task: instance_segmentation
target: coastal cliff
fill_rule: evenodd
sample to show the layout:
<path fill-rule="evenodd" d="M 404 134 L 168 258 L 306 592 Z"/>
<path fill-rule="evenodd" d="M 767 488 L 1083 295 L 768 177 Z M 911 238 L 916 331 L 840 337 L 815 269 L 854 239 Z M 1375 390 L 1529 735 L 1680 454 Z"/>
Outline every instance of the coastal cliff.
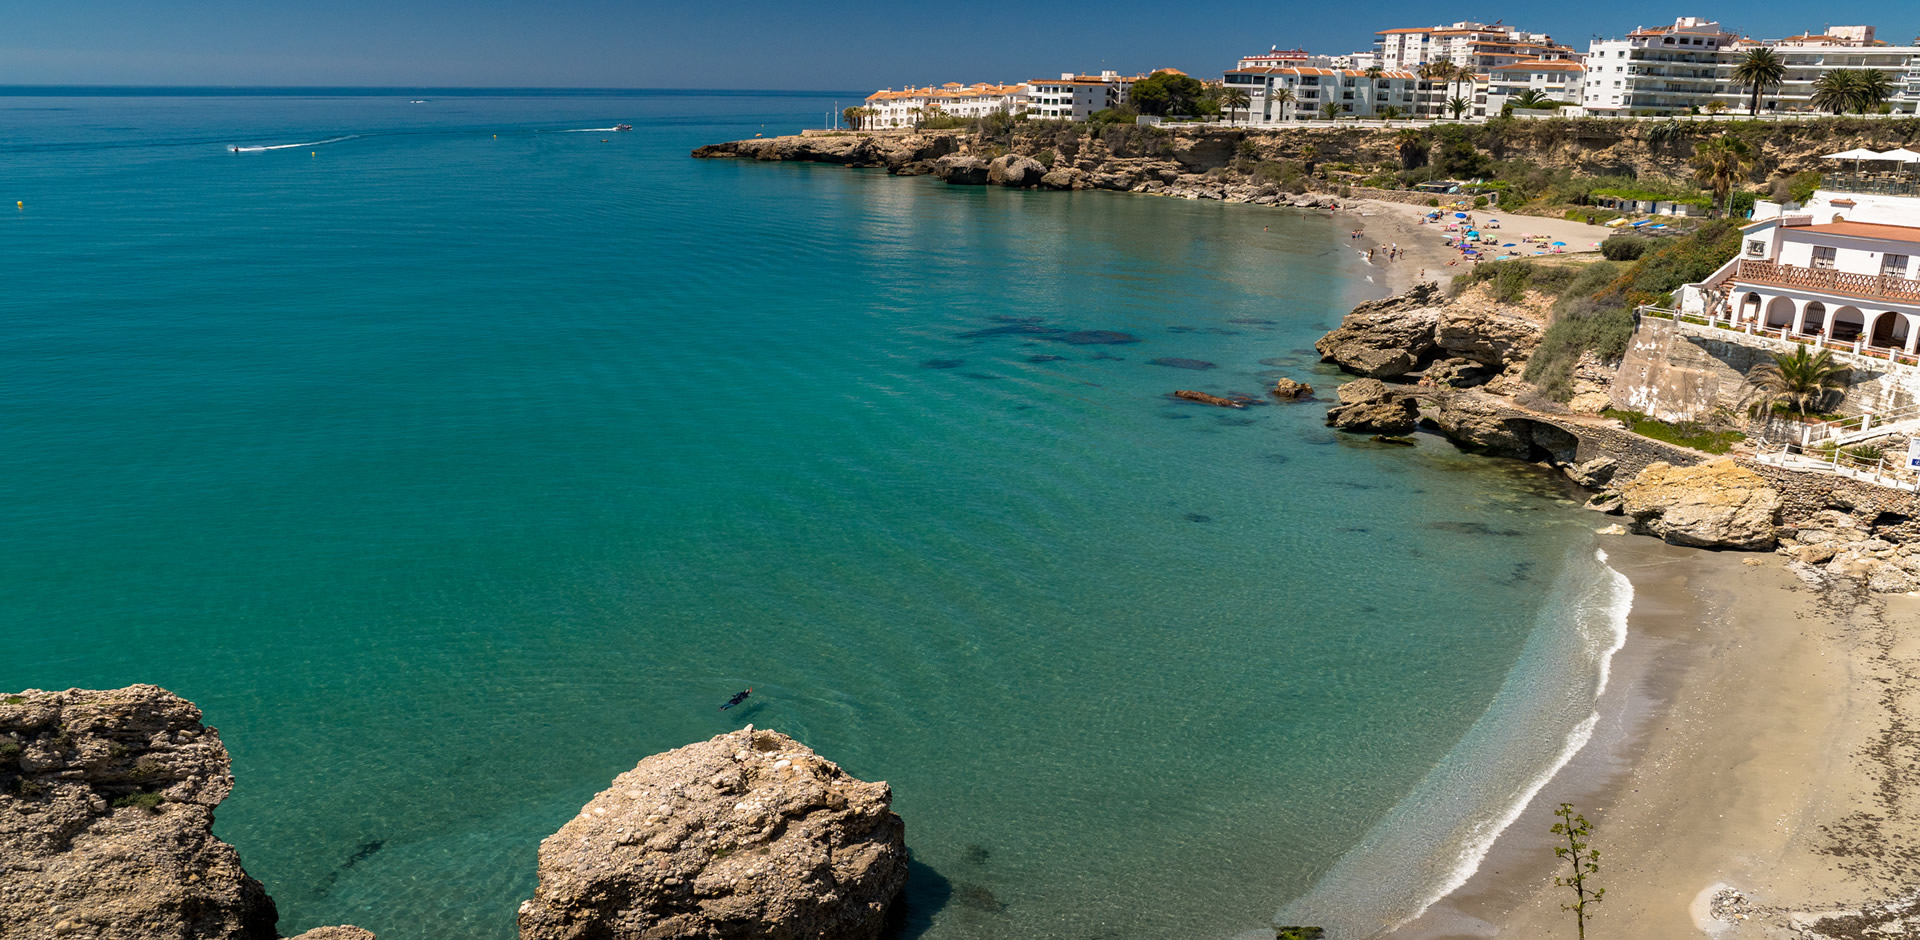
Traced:
<path fill-rule="evenodd" d="M 646 759 L 618 779 L 541 847 L 539 891 L 519 911 L 523 940 L 570 938 L 876 938 L 908 874 L 903 823 L 891 810 L 888 785 L 859 781 L 789 737 L 750 728 Z M 194 705 L 154 685 L 110 690 L 27 691 L 0 697 L 0 936 L 12 940 L 276 940 L 277 909 L 263 886 L 244 871 L 237 850 L 212 835 L 213 811 L 233 790 L 229 754 Z M 311 929 L 292 940 L 374 940 L 373 934 L 356 926 Z"/>
<path fill-rule="evenodd" d="M 1143 126 L 1027 121 L 993 136 L 968 130 L 837 132 L 734 141 L 697 148 L 693 157 L 809 162 L 884 169 L 899 175 L 933 175 L 954 184 L 1121 191 L 1262 204 L 1291 204 L 1308 190 L 1336 185 L 1313 177 L 1314 162 L 1358 168 L 1425 164 L 1428 153 L 1407 154 L 1401 127 L 1371 128 L 1313 121 L 1274 129 L 1210 125 Z M 1742 138 L 1756 151 L 1754 179 L 1779 178 L 1822 168 L 1821 155 L 1881 141 L 1920 138 L 1920 120 L 1817 119 L 1804 122 L 1690 121 L 1614 121 L 1584 118 L 1505 120 L 1457 127 L 1460 140 L 1495 161 L 1521 161 L 1549 173 L 1679 179 L 1691 176 L 1689 160 L 1697 143 L 1726 133 Z M 1027 158 L 1040 172 L 991 174 L 989 164 L 1003 157 Z M 1426 193 L 1354 190 L 1352 194 L 1426 202 Z"/>

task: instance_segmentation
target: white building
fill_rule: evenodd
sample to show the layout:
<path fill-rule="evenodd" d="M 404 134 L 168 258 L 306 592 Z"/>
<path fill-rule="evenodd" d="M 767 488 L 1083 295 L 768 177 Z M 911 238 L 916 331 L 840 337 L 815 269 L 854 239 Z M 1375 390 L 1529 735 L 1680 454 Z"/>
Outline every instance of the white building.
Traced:
<path fill-rule="evenodd" d="M 1750 103 L 1750 89 L 1732 78 L 1742 53 L 1755 48 L 1773 48 L 1788 69 L 1782 86 L 1765 91 L 1760 102 L 1762 112 L 1810 111 L 1814 82 L 1833 69 L 1878 69 L 1886 73 L 1896 88 L 1889 103 L 1896 111 L 1911 113 L 1920 107 L 1920 46 L 1889 46 L 1876 41 L 1873 26 L 1831 27 L 1821 34 L 1810 34 L 1769 41 L 1738 37 L 1715 22 L 1685 16 L 1670 27 L 1636 30 L 1623 39 L 1594 40 L 1585 59 L 1586 78 L 1581 105 L 1591 113 L 1685 113 L 1717 101 L 1729 110 L 1745 111 Z"/>
<path fill-rule="evenodd" d="M 1401 116 L 1413 116 L 1418 86 L 1425 84 L 1411 72 L 1387 71 L 1375 79 L 1362 70 L 1301 67 L 1273 68 L 1258 67 L 1227 72 L 1224 78 L 1225 88 L 1242 90 L 1249 94 L 1249 124 L 1265 125 L 1322 119 L 1321 108 L 1328 102 L 1334 103 L 1341 117 L 1380 117 L 1388 106 L 1395 108 Z M 1289 95 L 1277 94 L 1284 89 Z"/>
<path fill-rule="evenodd" d="M 1526 31 L 1507 25 L 1460 22 L 1445 26 L 1388 29 L 1376 33 L 1375 48 L 1376 64 L 1383 68 L 1417 72 L 1422 65 L 1438 62 L 1446 62 L 1479 70 L 1495 65 L 1530 58 L 1563 59 L 1579 57 L 1573 49 L 1553 43 L 1550 35 Z"/>
<path fill-rule="evenodd" d="M 1570 61 L 1528 59 L 1488 69 L 1484 86 L 1476 87 L 1475 110 L 1478 115 L 1498 115 L 1511 99 L 1532 91 L 1552 100 L 1570 105 L 1581 104 L 1585 70 L 1582 64 Z"/>
<path fill-rule="evenodd" d="M 1096 112 L 1117 107 L 1128 102 L 1131 86 L 1147 76 L 1122 76 L 1111 70 L 1095 75 L 1062 73 L 1058 79 L 1035 79 L 1025 83 L 1029 93 L 1028 113 L 1035 119 L 1086 121 Z"/>
<path fill-rule="evenodd" d="M 1885 188 L 1885 183 L 1832 173 L 1805 207 L 1772 214 L 1745 227 L 1740 254 L 1703 282 L 1682 288 L 1682 310 L 1731 320 L 1739 328 L 1828 345 L 1845 352 L 1920 351 L 1920 200 L 1907 195 L 1849 191 L 1854 188 Z"/>
<path fill-rule="evenodd" d="M 1015 114 L 1029 110 L 1029 93 L 1026 86 L 1017 84 L 1008 85 L 947 83 L 943 86 L 876 91 L 865 100 L 865 106 L 876 112 L 868 117 L 866 126 L 872 128 L 893 128 L 918 126 L 925 118 L 940 114 L 963 118 L 980 117 L 1002 109 Z"/>
<path fill-rule="evenodd" d="M 1241 57 L 1235 68 L 1242 69 L 1260 67 L 1288 67 L 1314 64 L 1309 60 L 1316 58 L 1303 49 L 1279 50 L 1275 45 L 1269 52 Z"/>

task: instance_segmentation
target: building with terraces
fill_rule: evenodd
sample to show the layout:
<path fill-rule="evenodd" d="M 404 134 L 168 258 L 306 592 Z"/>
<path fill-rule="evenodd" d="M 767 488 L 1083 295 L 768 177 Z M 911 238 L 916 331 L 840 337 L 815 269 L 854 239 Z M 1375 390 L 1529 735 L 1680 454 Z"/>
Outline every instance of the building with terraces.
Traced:
<path fill-rule="evenodd" d="M 1811 112 L 1814 82 L 1834 69 L 1878 69 L 1887 75 L 1895 90 L 1887 104 L 1896 112 L 1913 113 L 1920 107 L 1920 46 L 1894 46 L 1876 39 L 1874 26 L 1843 26 L 1777 40 L 1762 40 L 1741 36 L 1716 22 L 1685 16 L 1670 26 L 1636 29 L 1623 38 L 1593 40 L 1585 57 L 1586 75 L 1582 104 L 1586 112 L 1597 114 L 1654 113 L 1688 113 L 1717 103 L 1731 111 L 1744 111 L 1751 105 L 1751 90 L 1732 77 L 1743 53 L 1756 48 L 1772 48 L 1787 68 L 1782 85 L 1764 91 L 1759 105 L 1762 113 Z"/>
<path fill-rule="evenodd" d="M 1224 87 L 1248 93 L 1247 122 L 1255 127 L 1321 118 L 1322 108 L 1330 103 L 1340 117 L 1372 118 L 1392 113 L 1411 117 L 1415 112 L 1419 92 L 1427 83 L 1411 72 L 1385 71 L 1375 76 L 1364 70 L 1309 67 L 1255 67 L 1230 70 L 1224 76 Z"/>

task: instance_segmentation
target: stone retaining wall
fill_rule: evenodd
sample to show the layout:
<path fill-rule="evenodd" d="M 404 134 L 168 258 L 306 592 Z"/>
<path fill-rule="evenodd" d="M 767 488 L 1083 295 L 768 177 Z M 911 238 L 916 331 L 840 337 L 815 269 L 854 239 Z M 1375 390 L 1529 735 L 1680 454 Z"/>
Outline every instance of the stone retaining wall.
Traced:
<path fill-rule="evenodd" d="M 1920 541 L 1920 496 L 1838 475 L 1794 470 L 1739 459 L 1738 463 L 1765 478 L 1782 496 L 1782 522 L 1791 525 L 1821 510 L 1838 509 L 1851 513 L 1864 522 L 1875 526 L 1876 533 L 1895 541 Z"/>

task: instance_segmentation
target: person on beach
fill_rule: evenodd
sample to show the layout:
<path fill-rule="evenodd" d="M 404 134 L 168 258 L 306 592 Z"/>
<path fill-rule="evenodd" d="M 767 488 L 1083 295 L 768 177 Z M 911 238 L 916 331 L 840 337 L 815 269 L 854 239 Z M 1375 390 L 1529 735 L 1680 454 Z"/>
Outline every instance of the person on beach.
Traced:
<path fill-rule="evenodd" d="M 745 690 L 737 693 L 725 704 L 720 706 L 720 710 L 727 710 L 739 704 L 748 698 L 753 690 L 751 686 Z"/>

